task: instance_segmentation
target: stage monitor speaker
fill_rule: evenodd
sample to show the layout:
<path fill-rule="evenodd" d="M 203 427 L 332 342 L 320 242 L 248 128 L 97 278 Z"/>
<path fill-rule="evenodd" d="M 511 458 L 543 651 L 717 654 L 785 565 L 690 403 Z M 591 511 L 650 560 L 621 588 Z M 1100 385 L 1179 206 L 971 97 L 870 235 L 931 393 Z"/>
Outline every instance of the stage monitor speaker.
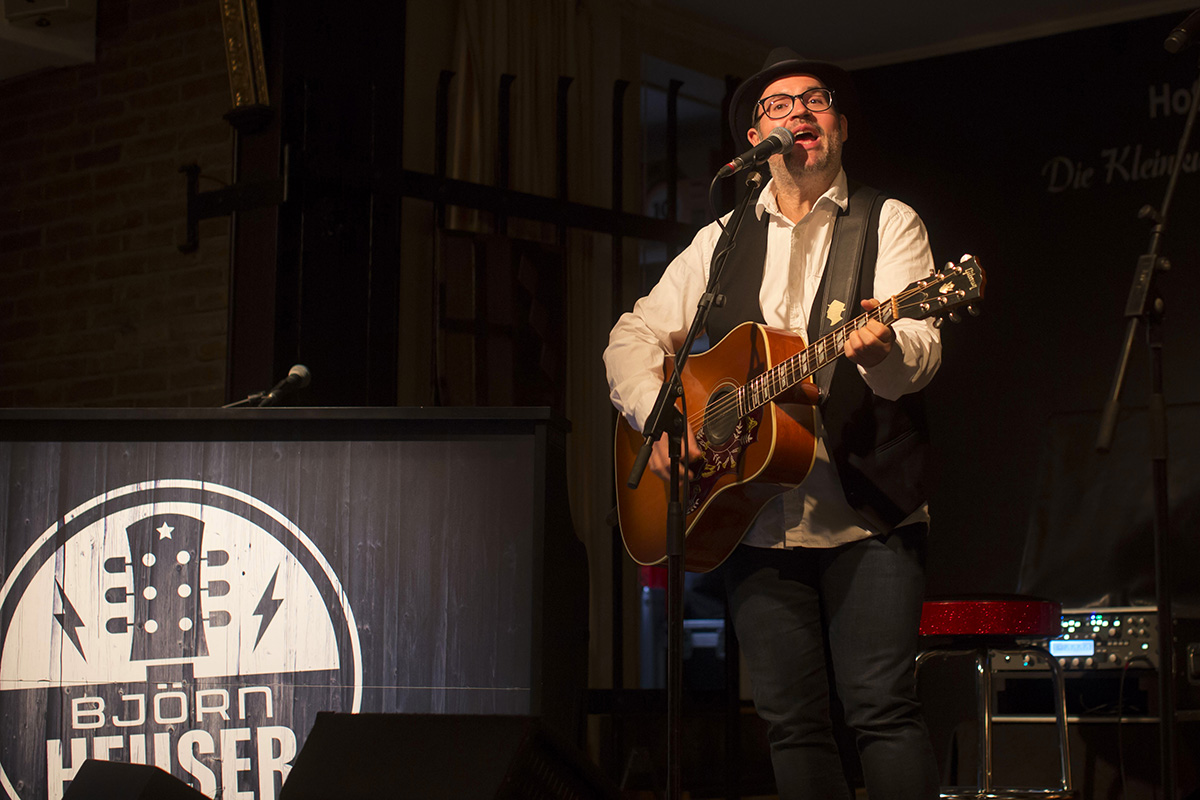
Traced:
<path fill-rule="evenodd" d="M 206 796 L 156 766 L 87 759 L 72 780 L 63 796 L 63 800 L 150 800 L 209 800 Z"/>
<path fill-rule="evenodd" d="M 619 795 L 602 773 L 575 748 L 559 739 L 533 716 L 425 714 L 353 714 L 322 712 L 318 716 L 283 786 L 280 800 L 363 800 L 382 797 L 416 800 L 460 800 L 464 798 L 493 798 L 500 800 L 537 797 L 558 800 L 615 800 Z"/>

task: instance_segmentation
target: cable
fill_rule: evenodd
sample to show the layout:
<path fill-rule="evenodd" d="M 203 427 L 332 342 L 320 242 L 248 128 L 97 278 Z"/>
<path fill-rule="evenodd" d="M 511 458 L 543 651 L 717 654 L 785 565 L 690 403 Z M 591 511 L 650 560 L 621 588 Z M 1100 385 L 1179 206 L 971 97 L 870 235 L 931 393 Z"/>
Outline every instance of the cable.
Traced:
<path fill-rule="evenodd" d="M 715 175 L 711 182 L 707 196 L 708 208 L 711 218 L 715 220 L 722 232 L 725 232 L 726 227 L 721 218 L 717 213 L 714 197 L 718 179 Z"/>

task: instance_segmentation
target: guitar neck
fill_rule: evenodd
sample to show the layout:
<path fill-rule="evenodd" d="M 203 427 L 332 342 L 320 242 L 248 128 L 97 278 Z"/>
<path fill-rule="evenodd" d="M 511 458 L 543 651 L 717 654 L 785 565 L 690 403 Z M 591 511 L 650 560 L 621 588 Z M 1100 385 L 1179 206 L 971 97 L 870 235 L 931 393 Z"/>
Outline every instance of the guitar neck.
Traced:
<path fill-rule="evenodd" d="M 745 416 L 797 385 L 823 367 L 837 360 L 844 352 L 845 345 L 852 332 L 865 326 L 870 319 L 889 325 L 896 320 L 895 297 L 877 307 L 851 320 L 797 353 L 744 384 L 738 391 L 739 416 Z"/>

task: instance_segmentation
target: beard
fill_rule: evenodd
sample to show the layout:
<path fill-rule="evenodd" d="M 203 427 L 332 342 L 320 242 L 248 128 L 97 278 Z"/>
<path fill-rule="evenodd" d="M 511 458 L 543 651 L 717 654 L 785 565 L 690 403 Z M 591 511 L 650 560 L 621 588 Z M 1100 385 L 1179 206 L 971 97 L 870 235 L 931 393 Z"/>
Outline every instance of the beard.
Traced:
<path fill-rule="evenodd" d="M 809 163 L 810 151 L 798 147 L 793 149 L 779 159 L 771 158 L 768 164 L 773 178 L 798 183 L 806 182 L 816 177 L 827 177 L 831 180 L 841 168 L 841 162 L 843 139 L 840 123 L 829 129 L 816 125 L 825 146 L 816 153 L 815 160 Z"/>

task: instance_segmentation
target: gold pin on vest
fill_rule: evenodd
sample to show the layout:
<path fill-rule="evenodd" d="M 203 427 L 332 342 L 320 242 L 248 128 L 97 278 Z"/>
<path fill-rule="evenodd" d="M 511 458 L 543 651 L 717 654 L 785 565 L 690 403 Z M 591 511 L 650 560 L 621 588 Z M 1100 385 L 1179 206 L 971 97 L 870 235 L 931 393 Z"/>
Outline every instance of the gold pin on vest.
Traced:
<path fill-rule="evenodd" d="M 841 301 L 835 299 L 829 303 L 826 314 L 827 319 L 831 325 L 838 325 L 843 319 L 846 307 Z"/>

